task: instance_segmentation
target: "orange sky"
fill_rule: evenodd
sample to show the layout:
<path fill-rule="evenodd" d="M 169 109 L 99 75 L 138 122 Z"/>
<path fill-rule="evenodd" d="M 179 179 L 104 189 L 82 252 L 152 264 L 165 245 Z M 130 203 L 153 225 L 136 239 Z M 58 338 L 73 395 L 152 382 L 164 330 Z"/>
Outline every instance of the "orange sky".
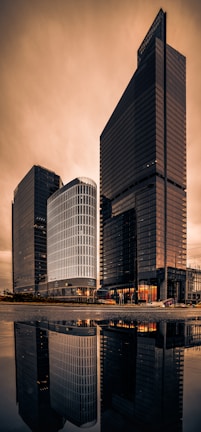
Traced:
<path fill-rule="evenodd" d="M 6 288 L 11 289 L 11 204 L 15 187 L 34 164 L 39 164 L 54 171 L 61 176 L 64 184 L 78 176 L 89 176 L 99 184 L 99 137 L 107 121 L 136 68 L 137 50 L 160 7 L 167 12 L 167 42 L 187 57 L 187 188 L 188 210 L 188 264 L 195 266 L 201 265 L 201 161 L 200 138 L 201 87 L 201 0 L 5 0 L 0 0 L 0 156 L 0 291 Z"/>

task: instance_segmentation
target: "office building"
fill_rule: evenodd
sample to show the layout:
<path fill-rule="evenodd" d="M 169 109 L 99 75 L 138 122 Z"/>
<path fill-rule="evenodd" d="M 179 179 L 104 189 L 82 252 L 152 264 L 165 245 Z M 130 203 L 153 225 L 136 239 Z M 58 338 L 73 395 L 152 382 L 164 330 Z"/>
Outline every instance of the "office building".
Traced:
<path fill-rule="evenodd" d="M 96 184 L 91 180 L 87 178 L 76 178 L 58 190 L 48 199 L 47 208 L 47 220 L 48 224 L 47 235 L 48 275 L 48 295 L 52 297 L 58 297 L 67 299 L 74 298 L 80 299 L 93 297 L 93 294 L 96 288 L 97 268 L 97 195 Z"/>
<path fill-rule="evenodd" d="M 161 8 L 138 50 L 138 59 L 137 68 L 101 135 L 100 142 L 100 279 L 102 287 L 111 291 L 114 295 L 123 292 L 127 296 L 134 295 L 136 301 L 148 301 L 173 297 L 177 301 L 184 301 L 185 295 L 186 261 L 186 64 L 185 57 L 166 43 L 166 15 Z"/>
<path fill-rule="evenodd" d="M 13 287 L 14 293 L 31 293 L 35 295 L 39 293 L 47 282 L 47 254 L 46 239 L 47 219 L 46 221 L 47 201 L 48 197 L 61 186 L 61 178 L 53 172 L 39 166 L 34 165 L 18 185 L 14 192 L 14 198 L 12 206 L 12 245 Z"/>
<path fill-rule="evenodd" d="M 186 273 L 186 303 L 190 303 L 194 304 L 199 303 L 201 302 L 201 272 L 200 268 L 187 268 Z"/>

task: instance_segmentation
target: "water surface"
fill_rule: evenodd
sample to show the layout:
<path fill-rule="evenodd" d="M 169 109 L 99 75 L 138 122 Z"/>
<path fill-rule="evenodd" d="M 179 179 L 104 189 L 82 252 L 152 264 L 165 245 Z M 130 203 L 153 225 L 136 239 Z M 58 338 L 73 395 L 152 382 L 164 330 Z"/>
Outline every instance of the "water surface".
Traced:
<path fill-rule="evenodd" d="M 200 431 L 201 417 L 200 409 L 201 391 L 201 320 L 198 311 L 171 311 L 128 308 L 71 307 L 4 305 L 0 305 L 0 390 L 1 394 L 0 411 L 0 432 L 7 432 L 54 432 L 58 431 L 71 432 L 85 429 L 86 432 L 155 431 L 196 432 Z"/>

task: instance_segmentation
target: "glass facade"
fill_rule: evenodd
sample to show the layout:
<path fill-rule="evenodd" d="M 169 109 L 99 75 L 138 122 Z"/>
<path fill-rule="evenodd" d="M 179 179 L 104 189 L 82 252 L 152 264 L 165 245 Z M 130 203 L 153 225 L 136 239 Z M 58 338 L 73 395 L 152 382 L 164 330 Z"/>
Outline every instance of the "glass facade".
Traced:
<path fill-rule="evenodd" d="M 200 268 L 194 269 L 196 268 L 187 268 L 186 277 L 186 303 L 192 304 L 201 303 L 201 272 Z"/>
<path fill-rule="evenodd" d="M 47 202 L 47 198 L 60 187 L 61 183 L 60 177 L 54 173 L 39 166 L 33 166 L 31 169 L 19 184 L 14 192 L 14 198 L 12 206 L 12 247 L 13 269 L 13 288 L 14 292 L 19 293 L 30 292 L 34 294 L 38 293 L 40 289 L 47 281 L 47 251 L 46 242 L 47 220 L 46 214 Z"/>
<path fill-rule="evenodd" d="M 77 178 L 64 186 L 48 199 L 47 210 L 48 225 L 47 238 L 48 268 L 48 287 L 49 295 L 58 296 L 74 296 L 85 295 L 89 296 L 96 286 L 97 270 L 97 195 L 96 184 L 91 180 L 87 178 Z"/>
<path fill-rule="evenodd" d="M 138 51 L 138 67 L 104 129 L 100 139 L 100 201 L 101 205 L 100 220 L 100 277 L 102 286 L 110 289 L 123 290 L 133 288 L 136 294 L 146 287 L 147 295 L 144 299 L 148 301 L 150 297 L 154 300 L 167 297 L 174 292 L 175 278 L 177 282 L 177 300 L 184 300 L 186 260 L 186 77 L 186 64 L 184 56 L 166 44 L 166 14 L 160 10 Z M 121 265 L 123 248 L 118 246 L 123 230 L 127 254 L 123 254 L 124 266 Z M 130 216 L 129 229 L 126 230 L 125 222 L 129 212 Z"/>

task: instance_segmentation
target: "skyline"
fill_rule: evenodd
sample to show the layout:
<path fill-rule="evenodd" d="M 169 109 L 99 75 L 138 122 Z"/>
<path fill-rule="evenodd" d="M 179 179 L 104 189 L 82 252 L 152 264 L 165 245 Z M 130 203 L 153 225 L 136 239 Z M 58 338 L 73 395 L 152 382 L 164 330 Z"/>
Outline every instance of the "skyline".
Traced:
<path fill-rule="evenodd" d="M 65 184 L 79 176 L 89 177 L 99 185 L 99 137 L 107 121 L 136 69 L 137 63 L 137 50 L 160 7 L 167 13 L 167 42 L 187 57 L 187 239 L 188 265 L 197 266 L 201 265 L 201 213 L 199 167 L 201 156 L 199 145 L 199 119 L 201 104 L 201 80 L 198 76 L 201 64 L 201 59 L 198 55 L 200 46 L 201 34 L 199 23 L 201 16 L 201 7 L 198 1 L 179 0 L 175 2 L 154 0 L 151 4 L 148 0 L 103 1 L 59 0 L 56 5 L 53 0 L 44 0 L 42 4 L 38 0 L 26 2 L 25 0 L 0 0 L 1 63 L 0 82 L 2 98 L 0 103 L 1 169 L 0 183 L 1 195 L 0 286 L 0 290 L 11 288 L 11 205 L 14 190 L 33 165 L 40 165 L 59 174 Z"/>

